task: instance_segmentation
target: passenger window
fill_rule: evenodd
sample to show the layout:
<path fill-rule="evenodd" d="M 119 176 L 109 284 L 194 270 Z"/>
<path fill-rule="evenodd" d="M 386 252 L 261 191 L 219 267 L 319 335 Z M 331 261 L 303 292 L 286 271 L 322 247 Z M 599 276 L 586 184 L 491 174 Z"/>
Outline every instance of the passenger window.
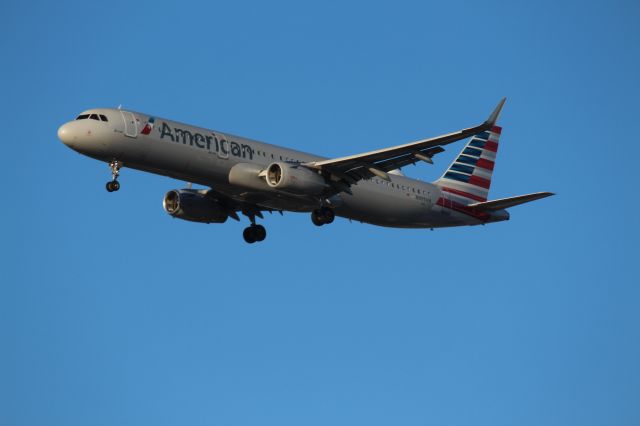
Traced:
<path fill-rule="evenodd" d="M 100 121 L 100 120 L 97 114 L 92 114 L 88 117 L 91 119 L 95 120 Z"/>
<path fill-rule="evenodd" d="M 106 116 L 102 114 L 99 115 L 99 116 L 102 121 L 107 122 L 108 122 L 108 120 Z"/>
<path fill-rule="evenodd" d="M 87 119 L 89 116 L 89 114 L 82 114 L 84 115 L 79 115 L 76 119 L 76 120 L 80 120 Z"/>

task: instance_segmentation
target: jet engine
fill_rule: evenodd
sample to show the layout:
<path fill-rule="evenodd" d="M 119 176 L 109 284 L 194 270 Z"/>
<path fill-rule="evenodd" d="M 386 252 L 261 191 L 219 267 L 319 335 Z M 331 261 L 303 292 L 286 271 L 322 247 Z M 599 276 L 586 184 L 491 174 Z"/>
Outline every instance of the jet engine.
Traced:
<path fill-rule="evenodd" d="M 303 195 L 314 195 L 322 193 L 329 186 L 321 175 L 305 167 L 287 164 L 286 163 L 274 162 L 266 169 L 265 179 L 267 183 L 271 188 L 294 194 Z"/>
<path fill-rule="evenodd" d="M 207 196 L 206 192 L 202 191 L 187 189 L 173 190 L 166 193 L 163 200 L 163 207 L 166 212 L 173 217 L 189 221 L 207 223 L 222 223 L 226 221 L 228 217 L 227 210 L 215 200 Z"/>

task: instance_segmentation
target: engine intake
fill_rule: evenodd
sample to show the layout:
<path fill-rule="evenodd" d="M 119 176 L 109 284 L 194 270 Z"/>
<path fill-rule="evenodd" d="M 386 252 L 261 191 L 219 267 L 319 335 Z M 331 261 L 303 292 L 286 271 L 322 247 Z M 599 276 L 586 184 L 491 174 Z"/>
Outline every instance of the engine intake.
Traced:
<path fill-rule="evenodd" d="M 173 217 L 189 221 L 207 223 L 222 223 L 226 221 L 228 217 L 227 210 L 215 200 L 206 195 L 206 192 L 188 189 L 182 189 L 180 190 L 172 190 L 166 193 L 163 200 L 163 207 L 166 212 Z"/>
<path fill-rule="evenodd" d="M 329 186 L 321 175 L 305 167 L 276 162 L 267 167 L 265 178 L 266 182 L 271 188 L 299 195 L 316 195 L 322 193 Z"/>

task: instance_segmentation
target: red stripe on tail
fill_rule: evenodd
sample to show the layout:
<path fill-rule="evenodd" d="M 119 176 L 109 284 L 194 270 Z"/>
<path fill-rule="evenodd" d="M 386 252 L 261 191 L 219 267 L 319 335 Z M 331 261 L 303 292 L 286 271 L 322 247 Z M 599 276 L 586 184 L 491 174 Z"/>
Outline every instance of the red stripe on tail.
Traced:
<path fill-rule="evenodd" d="M 497 152 L 498 144 L 497 142 L 492 141 L 488 140 L 490 141 L 487 141 L 483 148 L 489 151 L 496 152 Z"/>
<path fill-rule="evenodd" d="M 489 189 L 490 185 L 490 180 L 485 179 L 474 175 L 472 175 L 469 180 L 468 182 L 469 184 L 478 186 L 487 189 Z"/>
<path fill-rule="evenodd" d="M 467 198 L 477 201 L 482 202 L 486 201 L 486 198 L 482 197 L 462 191 L 455 189 L 446 187 L 442 187 L 441 190 Z"/>
<path fill-rule="evenodd" d="M 492 161 L 481 158 L 480 158 L 476 164 L 477 167 L 480 167 L 492 171 L 494 168 L 494 162 Z"/>

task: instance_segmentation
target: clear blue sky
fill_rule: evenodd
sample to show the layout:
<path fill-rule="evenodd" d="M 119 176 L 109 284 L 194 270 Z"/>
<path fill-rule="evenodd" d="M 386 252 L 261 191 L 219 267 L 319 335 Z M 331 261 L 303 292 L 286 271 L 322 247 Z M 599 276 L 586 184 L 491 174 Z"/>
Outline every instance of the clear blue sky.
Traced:
<path fill-rule="evenodd" d="M 79 425 L 640 425 L 640 345 L 637 154 L 640 84 L 640 4 L 634 1 L 508 2 L 187 2 L 3 2 L 0 6 L 2 157 L 3 188 L 0 302 L 0 426 Z M 491 194 L 495 198 L 537 191 L 555 191 L 557 196 L 513 209 L 510 222 L 481 227 L 429 231 L 384 229 L 338 219 L 333 225 L 316 229 L 306 215 L 269 216 L 265 222 L 270 235 L 263 244 L 247 246 L 240 236 L 245 224 L 201 225 L 171 219 L 160 207 L 163 193 L 184 183 L 124 169 L 118 194 L 104 191 L 108 167 L 65 148 L 56 138 L 57 127 L 88 107 L 124 107 L 329 156 L 347 155 L 449 132 L 482 121 L 503 95 L 509 97 L 500 122 L 504 128 Z M 426 180 L 436 179 L 463 144 L 458 142 L 436 158 L 436 164 L 408 168 L 407 174 Z"/>

